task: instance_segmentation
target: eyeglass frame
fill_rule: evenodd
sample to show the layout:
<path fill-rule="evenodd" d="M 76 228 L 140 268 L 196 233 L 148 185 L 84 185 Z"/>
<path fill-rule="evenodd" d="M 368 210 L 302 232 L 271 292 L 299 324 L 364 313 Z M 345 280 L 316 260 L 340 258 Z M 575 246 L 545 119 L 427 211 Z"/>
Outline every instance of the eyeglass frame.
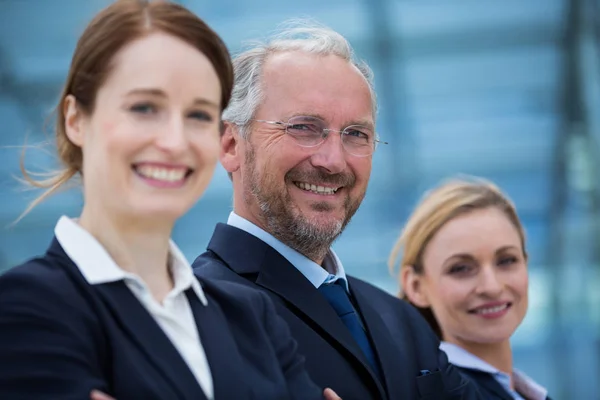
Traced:
<path fill-rule="evenodd" d="M 303 145 L 298 142 L 296 143 L 301 147 L 310 148 L 319 146 L 324 143 L 330 133 L 334 132 L 343 135 L 349 127 L 361 127 L 366 128 L 372 131 L 374 135 L 373 142 L 373 150 L 368 154 L 362 155 L 358 155 L 351 152 L 343 145 L 344 149 L 350 154 L 356 157 L 367 157 L 373 154 L 379 144 L 389 144 L 389 143 L 381 140 L 375 131 L 363 125 L 357 124 L 347 125 L 343 130 L 338 130 L 327 128 L 323 128 L 320 136 L 322 140 L 318 143 L 313 145 Z M 255 119 L 251 119 L 251 121 L 260 122 L 284 127 L 287 135 L 288 133 L 288 128 L 294 124 L 289 123 L 289 120 L 302 117 L 311 118 L 324 122 L 322 119 L 309 116 L 299 115 L 290 117 L 287 122 L 270 120 Z M 290 136 L 295 137 L 291 133 Z"/>

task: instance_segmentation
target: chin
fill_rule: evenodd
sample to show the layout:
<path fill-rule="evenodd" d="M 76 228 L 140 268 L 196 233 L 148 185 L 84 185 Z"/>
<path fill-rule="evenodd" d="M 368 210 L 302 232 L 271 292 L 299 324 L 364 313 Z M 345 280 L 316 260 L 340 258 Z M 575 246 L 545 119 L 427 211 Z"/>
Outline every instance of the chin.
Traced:
<path fill-rule="evenodd" d="M 345 213 L 337 210 L 330 210 L 318 209 L 312 208 L 315 206 L 310 206 L 310 207 L 302 209 L 300 213 L 303 217 L 309 220 L 314 221 L 318 223 L 325 223 L 329 224 L 342 222 L 345 218 Z"/>
<path fill-rule="evenodd" d="M 327 213 L 321 213 L 312 211 L 314 212 L 308 213 L 303 213 L 302 216 L 304 220 L 309 222 L 312 225 L 318 228 L 327 229 L 340 226 L 340 228 L 343 224 L 343 218 L 339 218 L 338 216 Z"/>
<path fill-rule="evenodd" d="M 503 327 L 499 329 L 498 328 L 490 329 L 483 329 L 477 332 L 476 331 L 467 336 L 470 337 L 471 341 L 482 344 L 493 344 L 497 343 L 504 342 L 510 339 L 515 330 L 510 327 Z"/>
<path fill-rule="evenodd" d="M 173 222 L 182 217 L 191 207 L 190 205 L 180 205 L 171 203 L 169 204 L 149 204 L 147 203 L 134 208 L 134 213 L 141 218 L 169 220 L 173 220 Z"/>

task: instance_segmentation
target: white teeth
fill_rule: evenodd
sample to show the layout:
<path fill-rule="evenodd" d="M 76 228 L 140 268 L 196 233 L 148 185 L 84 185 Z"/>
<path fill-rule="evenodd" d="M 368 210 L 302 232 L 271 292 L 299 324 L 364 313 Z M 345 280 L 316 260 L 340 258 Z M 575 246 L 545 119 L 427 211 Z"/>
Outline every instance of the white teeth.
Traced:
<path fill-rule="evenodd" d="M 331 195 L 335 194 L 335 192 L 340 188 L 333 188 L 329 187 L 319 186 L 312 184 L 301 182 L 295 182 L 296 186 L 304 190 L 312 192 L 318 194 Z"/>
<path fill-rule="evenodd" d="M 188 169 L 182 168 L 173 169 L 171 168 L 163 168 L 152 166 L 143 165 L 136 168 L 136 170 L 139 174 L 143 176 L 151 179 L 169 182 L 175 182 L 183 180 Z"/>
<path fill-rule="evenodd" d="M 503 304 L 505 305 L 500 305 L 495 307 L 485 308 L 476 310 L 475 313 L 480 314 L 487 314 L 499 312 L 507 308 L 508 306 L 508 304 Z"/>

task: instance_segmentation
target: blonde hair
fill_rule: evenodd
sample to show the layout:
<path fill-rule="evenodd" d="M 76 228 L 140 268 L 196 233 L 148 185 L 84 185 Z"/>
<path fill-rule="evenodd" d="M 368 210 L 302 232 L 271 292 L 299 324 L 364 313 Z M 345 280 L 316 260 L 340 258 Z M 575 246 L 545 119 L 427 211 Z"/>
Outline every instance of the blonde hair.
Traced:
<path fill-rule="evenodd" d="M 492 208 L 496 208 L 503 212 L 519 233 L 524 256 L 527 257 L 525 246 L 526 239 L 524 230 L 513 203 L 496 185 L 486 180 L 475 177 L 460 177 L 445 182 L 425 194 L 409 218 L 391 252 L 388 263 L 391 271 L 395 272 L 396 265 L 400 265 L 400 271 L 405 268 L 413 268 L 415 273 L 422 274 L 424 270 L 422 259 L 426 247 L 435 234 L 448 222 L 458 216 L 477 210 Z M 421 313 L 430 324 L 435 332 L 441 337 L 441 332 L 438 324 L 429 308 L 420 308 Z M 401 290 L 399 297 L 408 300 Z"/>

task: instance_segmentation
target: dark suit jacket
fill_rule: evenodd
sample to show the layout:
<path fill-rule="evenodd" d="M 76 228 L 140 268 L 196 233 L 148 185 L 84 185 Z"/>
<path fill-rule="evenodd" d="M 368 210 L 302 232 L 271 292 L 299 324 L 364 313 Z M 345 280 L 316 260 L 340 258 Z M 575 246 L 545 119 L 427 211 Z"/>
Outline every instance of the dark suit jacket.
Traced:
<path fill-rule="evenodd" d="M 379 381 L 349 331 L 323 296 L 301 273 L 273 248 L 254 236 L 234 227 L 223 224 L 218 224 L 206 252 L 198 257 L 193 264 L 197 276 L 228 280 L 262 288 L 271 296 L 279 313 L 287 322 L 299 346 L 299 350 L 306 358 L 306 366 L 310 376 L 320 386 L 333 388 L 343 400 L 392 399 L 428 399 L 433 400 L 456 399 L 476 399 L 480 398 L 474 386 L 464 379 L 454 367 L 448 364 L 446 355 L 438 349 L 439 342 L 427 324 L 412 306 L 363 281 L 349 277 L 349 285 L 356 308 L 362 316 L 367 332 L 372 341 L 384 375 L 384 382 Z"/>
<path fill-rule="evenodd" d="M 468 368 L 457 367 L 464 376 L 471 380 L 477 385 L 480 392 L 484 395 L 486 399 L 493 400 L 513 400 L 513 398 L 491 374 L 481 371 Z M 549 396 L 545 400 L 551 400 Z"/>
<path fill-rule="evenodd" d="M 0 277 L 0 399 L 19 400 L 23 399 L 86 400 L 92 389 L 99 389 L 121 400 L 142 399 L 177 399 L 200 400 L 206 398 L 190 369 L 157 323 L 122 281 L 90 286 L 55 239 L 45 255 L 10 270 Z M 304 360 L 297 352 L 297 346 L 284 322 L 276 314 L 269 298 L 258 291 L 232 283 L 200 280 L 209 304 L 205 307 L 191 289 L 186 292 L 211 370 L 216 400 L 241 399 L 322 399 L 322 390 L 311 382 L 304 368 Z"/>

